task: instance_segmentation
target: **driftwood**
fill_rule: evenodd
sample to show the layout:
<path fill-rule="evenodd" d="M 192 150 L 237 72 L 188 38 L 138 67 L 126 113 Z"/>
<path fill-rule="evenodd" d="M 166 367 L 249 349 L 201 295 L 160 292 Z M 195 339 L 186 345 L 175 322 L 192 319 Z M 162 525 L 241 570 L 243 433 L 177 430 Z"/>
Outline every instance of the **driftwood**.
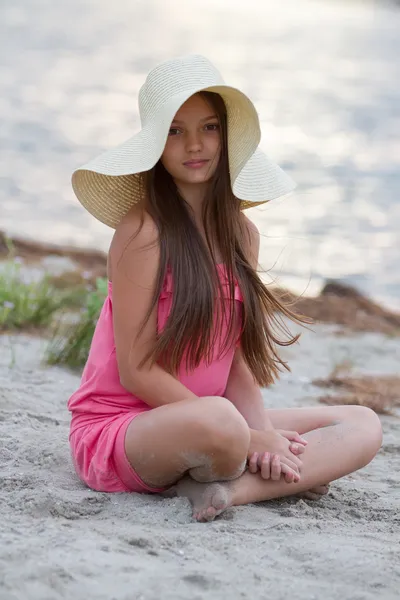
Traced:
<path fill-rule="evenodd" d="M 298 312 L 313 319 L 315 322 L 339 324 L 353 331 L 372 331 L 390 335 L 400 335 L 400 315 L 379 305 L 362 294 L 353 287 L 336 282 L 328 282 L 324 287 L 318 297 L 310 298 L 292 296 L 293 308 Z"/>
<path fill-rule="evenodd" d="M 331 390 L 334 394 L 324 395 L 319 398 L 320 402 L 331 405 L 359 405 L 366 406 L 380 414 L 393 414 L 394 409 L 400 406 L 400 376 L 378 376 L 368 375 L 364 376 L 351 374 L 348 367 L 344 365 L 336 368 L 327 379 L 322 379 L 314 380 L 313 384 L 323 388 Z"/>
<path fill-rule="evenodd" d="M 46 257 L 50 256 L 55 256 L 66 257 L 72 260 L 77 266 L 77 271 L 81 270 L 90 274 L 89 278 L 106 276 L 107 255 L 103 252 L 98 250 L 73 247 L 73 246 L 51 244 L 10 237 L 5 235 L 4 232 L 0 232 L 0 260 L 6 260 L 10 254 L 10 246 L 12 249 L 12 254 L 23 259 L 26 264 L 37 264 Z"/>

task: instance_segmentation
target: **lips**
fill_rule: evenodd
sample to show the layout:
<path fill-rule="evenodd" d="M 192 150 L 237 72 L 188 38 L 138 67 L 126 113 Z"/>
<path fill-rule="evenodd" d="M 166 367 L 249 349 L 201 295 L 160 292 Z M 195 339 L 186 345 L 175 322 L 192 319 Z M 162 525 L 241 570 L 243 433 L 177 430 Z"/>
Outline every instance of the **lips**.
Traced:
<path fill-rule="evenodd" d="M 184 163 L 184 166 L 192 167 L 201 166 L 210 161 L 207 160 L 209 159 L 196 159 L 194 160 L 187 161 Z"/>

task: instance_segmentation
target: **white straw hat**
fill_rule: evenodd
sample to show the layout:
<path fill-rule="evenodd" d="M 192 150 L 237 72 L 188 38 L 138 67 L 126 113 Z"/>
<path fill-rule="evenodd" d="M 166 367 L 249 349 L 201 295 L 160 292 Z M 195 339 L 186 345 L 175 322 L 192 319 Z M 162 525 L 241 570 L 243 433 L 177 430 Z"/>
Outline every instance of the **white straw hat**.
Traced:
<path fill-rule="evenodd" d="M 277 165 L 266 157 L 258 148 L 261 135 L 259 121 L 255 107 L 248 97 L 237 89 L 226 85 L 219 72 L 204 56 L 190 55 L 164 62 L 150 71 L 139 93 L 139 109 L 142 127 L 141 131 L 117 147 L 105 152 L 74 172 L 72 178 L 73 189 L 79 201 L 97 219 L 114 229 L 122 218 L 141 197 L 140 174 L 153 168 L 163 153 L 171 123 L 176 113 L 185 101 L 194 94 L 201 91 L 217 92 L 224 101 L 227 111 L 229 169 L 233 193 L 241 200 L 243 209 L 283 196 L 294 189 L 295 184 Z"/>

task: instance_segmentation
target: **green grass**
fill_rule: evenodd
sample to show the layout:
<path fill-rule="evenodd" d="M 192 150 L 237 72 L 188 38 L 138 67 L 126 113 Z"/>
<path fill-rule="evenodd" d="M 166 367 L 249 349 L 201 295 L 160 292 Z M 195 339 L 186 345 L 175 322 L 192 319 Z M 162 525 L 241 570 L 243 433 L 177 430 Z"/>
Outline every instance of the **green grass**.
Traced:
<path fill-rule="evenodd" d="M 65 323 L 65 319 L 60 319 L 56 327 L 45 356 L 46 364 L 67 366 L 72 369 L 81 369 L 85 364 L 88 355 L 96 324 L 105 298 L 107 294 L 107 283 L 106 279 L 98 278 L 96 282 L 96 289 L 87 292 L 84 302 L 75 323 L 68 325 Z"/>
<path fill-rule="evenodd" d="M 76 308 L 81 304 L 84 293 L 83 289 L 65 290 L 58 290 L 51 283 L 48 278 L 44 277 L 37 281 L 26 281 L 26 272 L 18 261 L 12 258 L 1 265 L 0 276 L 0 331 L 21 330 L 44 328 L 50 326 L 56 313 L 65 307 Z"/>
<path fill-rule="evenodd" d="M 69 285 L 66 289 L 54 284 L 51 277 L 44 276 L 34 280 L 30 277 L 29 268 L 23 265 L 21 260 L 15 257 L 13 248 L 10 241 L 8 260 L 0 263 L 0 332 L 42 331 L 50 340 L 44 357 L 44 363 L 62 365 L 75 369 L 81 369 L 86 362 L 95 327 L 107 292 L 107 280 L 98 278 L 94 289 L 86 284 Z"/>

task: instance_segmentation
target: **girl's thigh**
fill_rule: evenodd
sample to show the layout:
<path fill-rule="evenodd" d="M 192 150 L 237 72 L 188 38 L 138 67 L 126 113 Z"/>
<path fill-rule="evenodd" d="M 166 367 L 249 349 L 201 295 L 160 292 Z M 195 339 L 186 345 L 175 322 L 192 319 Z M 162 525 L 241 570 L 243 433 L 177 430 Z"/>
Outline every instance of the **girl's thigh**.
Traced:
<path fill-rule="evenodd" d="M 371 420 L 371 410 L 361 406 L 329 406 L 325 407 L 308 407 L 281 409 L 267 409 L 267 413 L 275 429 L 290 430 L 296 431 L 301 435 L 313 430 L 353 420 L 360 422 Z"/>
<path fill-rule="evenodd" d="M 216 473 L 223 473 L 225 468 L 229 471 L 232 465 L 246 457 L 250 438 L 247 423 L 234 406 L 227 399 L 216 396 L 198 398 L 185 400 L 155 408 L 138 415 L 128 426 L 125 437 L 125 450 L 129 463 L 142 480 L 150 486 L 159 487 L 172 485 L 188 471 L 209 465 L 211 470 L 215 467 Z"/>

